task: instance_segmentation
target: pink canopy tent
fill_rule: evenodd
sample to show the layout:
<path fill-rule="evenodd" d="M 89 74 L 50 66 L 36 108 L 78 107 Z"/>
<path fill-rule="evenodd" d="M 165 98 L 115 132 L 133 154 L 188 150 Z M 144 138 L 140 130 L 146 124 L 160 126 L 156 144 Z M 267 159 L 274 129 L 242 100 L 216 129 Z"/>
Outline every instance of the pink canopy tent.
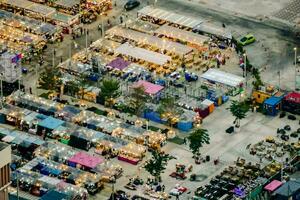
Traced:
<path fill-rule="evenodd" d="M 92 156 L 86 153 L 82 152 L 78 152 L 67 161 L 72 162 L 78 164 L 79 164 L 86 167 L 94 169 L 98 164 L 100 164 L 104 162 L 104 159 L 98 156 Z"/>
<path fill-rule="evenodd" d="M 145 93 L 151 95 L 155 95 L 159 92 L 164 88 L 163 86 L 151 83 L 146 81 L 141 80 L 139 81 L 135 84 L 134 83 L 133 87 L 138 87 L 143 86 L 145 89 Z"/>
<path fill-rule="evenodd" d="M 270 192 L 272 192 L 276 190 L 278 188 L 283 184 L 282 182 L 277 180 L 273 180 L 273 181 L 269 183 L 269 184 L 264 187 L 264 189 Z"/>

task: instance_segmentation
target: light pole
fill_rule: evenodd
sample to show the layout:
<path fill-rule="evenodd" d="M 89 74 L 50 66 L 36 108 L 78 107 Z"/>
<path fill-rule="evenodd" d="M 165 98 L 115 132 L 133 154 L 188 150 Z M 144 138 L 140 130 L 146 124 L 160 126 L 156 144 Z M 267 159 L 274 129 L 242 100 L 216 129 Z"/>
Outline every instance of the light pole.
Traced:
<path fill-rule="evenodd" d="M 281 76 L 280 71 L 278 71 L 278 77 L 279 89 L 280 92 L 281 88 L 281 83 L 280 80 L 281 82 L 280 78 L 282 78 L 280 76 L 280 74 Z"/>
<path fill-rule="evenodd" d="M 1 99 L 0 104 L 1 102 L 0 106 L 1 104 L 1 108 L 3 108 L 3 75 L 1 72 L 0 77 L 0 86 L 1 92 L 0 96 L 1 94 Z"/>
<path fill-rule="evenodd" d="M 295 73 L 295 90 L 297 90 L 297 69 L 296 71 L 297 65 L 297 47 L 294 47 L 294 52 L 295 52 L 294 56 L 295 54 L 294 59 Z"/>
<path fill-rule="evenodd" d="M 247 92 L 247 54 L 245 53 L 243 54 L 244 58 L 244 67 L 245 81 L 245 92 Z"/>

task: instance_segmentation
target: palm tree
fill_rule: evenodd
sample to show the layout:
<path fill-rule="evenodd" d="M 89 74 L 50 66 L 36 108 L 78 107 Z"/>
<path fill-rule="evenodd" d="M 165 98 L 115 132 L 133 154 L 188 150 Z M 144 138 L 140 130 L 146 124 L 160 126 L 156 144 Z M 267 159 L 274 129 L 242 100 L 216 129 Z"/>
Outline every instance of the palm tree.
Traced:
<path fill-rule="evenodd" d="M 105 102 L 105 104 L 111 107 L 114 105 L 114 99 L 118 97 L 121 94 L 119 90 L 120 86 L 118 80 L 114 79 L 104 79 L 101 84 L 100 87 L 101 90 L 100 95 L 104 98 Z"/>
<path fill-rule="evenodd" d="M 199 128 L 199 129 L 194 130 L 187 138 L 189 141 L 189 147 L 192 152 L 194 155 L 194 156 L 198 154 L 201 147 L 205 144 L 210 144 L 210 138 L 207 130 Z"/>
<path fill-rule="evenodd" d="M 249 109 L 249 107 L 245 102 L 241 102 L 234 100 L 231 104 L 229 108 L 226 109 L 229 109 L 232 114 L 235 118 L 234 122 L 233 122 L 238 129 L 240 126 L 240 120 L 244 119 L 245 118 L 247 113 Z"/>
<path fill-rule="evenodd" d="M 145 93 L 145 88 L 142 86 L 138 86 L 140 87 L 136 87 L 132 88 L 132 92 L 130 94 L 129 104 L 131 108 L 133 108 L 135 115 L 140 116 L 142 113 L 145 107 L 145 105 L 147 101 L 147 97 Z"/>
<path fill-rule="evenodd" d="M 178 122 L 180 115 L 182 112 L 182 110 L 177 106 L 177 102 L 175 98 L 173 97 L 166 97 L 160 100 L 160 104 L 157 110 L 158 113 L 160 114 L 161 118 L 166 120 L 170 126 L 172 126 L 176 123 Z"/>
<path fill-rule="evenodd" d="M 169 160 L 174 159 L 174 157 L 167 154 L 166 153 L 155 150 L 156 151 L 152 151 L 152 155 L 151 159 L 148 160 L 143 167 L 148 172 L 154 177 L 155 177 L 156 181 L 161 181 L 161 176 L 160 176 L 164 171 L 165 170 Z"/>
<path fill-rule="evenodd" d="M 260 72 L 257 68 L 253 68 L 252 72 L 252 76 L 256 79 L 252 82 L 252 84 L 255 90 L 259 89 L 259 86 L 263 86 L 263 83 L 261 79 Z"/>

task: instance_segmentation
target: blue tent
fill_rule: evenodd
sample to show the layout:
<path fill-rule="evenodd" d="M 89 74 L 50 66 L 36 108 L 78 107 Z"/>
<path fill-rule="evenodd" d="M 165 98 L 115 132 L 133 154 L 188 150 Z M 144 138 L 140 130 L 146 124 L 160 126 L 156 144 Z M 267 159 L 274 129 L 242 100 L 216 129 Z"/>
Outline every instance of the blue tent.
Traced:
<path fill-rule="evenodd" d="M 267 113 L 267 115 L 276 116 L 280 110 L 281 108 L 282 97 L 277 97 L 273 96 L 269 98 L 264 101 L 264 108 Z"/>
<path fill-rule="evenodd" d="M 54 190 L 52 190 L 50 191 L 41 197 L 40 200 L 67 200 L 68 198 L 69 197 L 65 194 Z"/>
<path fill-rule="evenodd" d="M 38 123 L 38 126 L 48 129 L 53 130 L 60 126 L 64 124 L 65 122 L 59 119 L 54 118 L 50 116 L 43 120 Z"/>
<path fill-rule="evenodd" d="M 276 200 L 287 200 L 291 198 L 292 200 L 296 200 L 300 199 L 300 182 L 298 181 L 289 181 L 287 182 L 276 190 L 274 193 L 275 197 Z"/>

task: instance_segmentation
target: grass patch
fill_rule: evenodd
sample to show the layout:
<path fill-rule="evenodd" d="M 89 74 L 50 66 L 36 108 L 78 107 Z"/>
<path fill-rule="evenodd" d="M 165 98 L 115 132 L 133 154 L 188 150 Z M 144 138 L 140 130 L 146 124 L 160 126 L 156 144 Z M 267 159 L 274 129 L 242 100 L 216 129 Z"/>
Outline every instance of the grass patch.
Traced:
<path fill-rule="evenodd" d="M 41 95 L 38 96 L 46 99 L 49 99 L 49 96 L 50 92 L 46 93 L 42 93 Z"/>
<path fill-rule="evenodd" d="M 159 130 L 161 130 L 157 127 L 153 126 L 149 126 L 148 129 L 155 132 Z"/>
<path fill-rule="evenodd" d="M 176 144 L 180 145 L 184 144 L 184 140 L 181 138 L 177 136 L 176 136 L 173 138 L 168 139 L 169 142 L 172 142 Z"/>

